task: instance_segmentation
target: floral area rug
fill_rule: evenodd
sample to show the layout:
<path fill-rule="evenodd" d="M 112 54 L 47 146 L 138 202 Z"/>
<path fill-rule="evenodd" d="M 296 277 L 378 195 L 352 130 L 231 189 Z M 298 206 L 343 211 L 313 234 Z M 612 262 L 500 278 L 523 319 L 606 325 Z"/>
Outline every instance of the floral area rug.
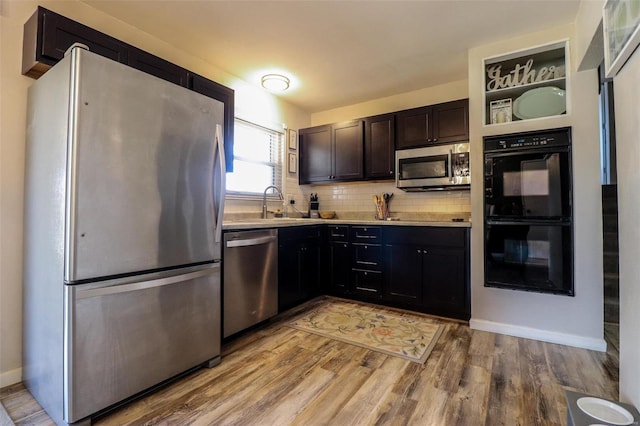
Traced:
<path fill-rule="evenodd" d="M 441 334 L 444 326 L 431 323 L 428 319 L 413 317 L 405 317 L 372 308 L 365 308 L 355 304 L 336 302 L 331 302 L 310 312 L 287 325 L 301 330 L 387 354 L 400 357 L 418 363 L 424 363 Z"/>

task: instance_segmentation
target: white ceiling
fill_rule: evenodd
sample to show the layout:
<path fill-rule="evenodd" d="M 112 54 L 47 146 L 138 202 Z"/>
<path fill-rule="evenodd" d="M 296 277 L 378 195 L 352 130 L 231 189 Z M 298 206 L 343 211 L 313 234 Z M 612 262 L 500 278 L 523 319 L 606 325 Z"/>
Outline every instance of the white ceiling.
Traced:
<path fill-rule="evenodd" d="M 465 79 L 467 75 L 467 49 L 500 40 L 572 22 L 577 12 L 579 0 L 517 0 L 327 1 L 250 1 L 178 0 L 164 1 L 132 0 L 82 0 L 92 6 L 109 14 L 251 83 L 258 84 L 260 75 L 269 71 L 281 71 L 292 77 L 292 87 L 280 96 L 311 113 L 458 80 Z"/>

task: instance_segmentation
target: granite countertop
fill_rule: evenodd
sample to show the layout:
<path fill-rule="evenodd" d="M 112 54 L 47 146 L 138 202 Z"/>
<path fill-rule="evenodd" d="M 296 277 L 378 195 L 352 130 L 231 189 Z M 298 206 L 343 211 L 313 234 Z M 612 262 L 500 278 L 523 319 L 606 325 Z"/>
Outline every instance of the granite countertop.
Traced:
<path fill-rule="evenodd" d="M 345 212 L 338 214 L 336 218 L 332 219 L 319 219 L 286 217 L 282 218 L 272 218 L 264 219 L 252 217 L 246 214 L 231 214 L 225 217 L 223 224 L 223 230 L 231 230 L 265 228 L 271 228 L 320 224 L 388 226 L 422 226 L 445 227 L 471 227 L 468 213 L 458 214 L 437 214 L 421 213 L 400 215 L 389 220 L 378 220 L 371 218 L 369 213 L 361 214 Z M 463 220 L 454 222 L 453 218 Z"/>

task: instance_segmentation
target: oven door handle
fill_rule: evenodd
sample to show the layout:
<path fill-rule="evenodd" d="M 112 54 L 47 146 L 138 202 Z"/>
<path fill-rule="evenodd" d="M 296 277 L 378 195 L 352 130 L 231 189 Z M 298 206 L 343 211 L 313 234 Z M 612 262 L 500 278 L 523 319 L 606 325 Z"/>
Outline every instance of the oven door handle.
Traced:
<path fill-rule="evenodd" d="M 542 225 L 555 226 L 559 225 L 566 226 L 571 225 L 571 220 L 568 218 L 559 218 L 539 219 L 533 218 L 529 219 L 525 218 L 516 220 L 511 219 L 489 218 L 485 218 L 485 225 Z"/>

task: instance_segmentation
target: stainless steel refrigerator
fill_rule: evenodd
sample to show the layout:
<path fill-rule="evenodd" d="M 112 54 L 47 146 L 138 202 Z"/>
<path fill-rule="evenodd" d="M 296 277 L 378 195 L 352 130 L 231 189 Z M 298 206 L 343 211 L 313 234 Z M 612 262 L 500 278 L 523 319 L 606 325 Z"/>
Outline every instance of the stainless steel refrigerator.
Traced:
<path fill-rule="evenodd" d="M 220 361 L 221 319 L 220 297 L 221 235 L 224 195 L 223 104 L 217 101 L 80 48 L 72 48 L 68 55 L 29 88 L 25 191 L 24 292 L 24 379 L 26 386 L 51 417 L 59 424 L 89 421 L 92 416 L 185 371 L 201 365 L 211 366 Z"/>

